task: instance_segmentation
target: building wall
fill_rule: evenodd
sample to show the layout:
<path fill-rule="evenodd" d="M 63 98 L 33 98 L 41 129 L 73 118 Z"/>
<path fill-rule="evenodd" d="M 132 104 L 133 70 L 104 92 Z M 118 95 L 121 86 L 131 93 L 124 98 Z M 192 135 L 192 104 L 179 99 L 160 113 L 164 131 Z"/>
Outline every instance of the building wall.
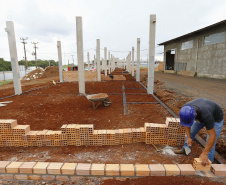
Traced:
<path fill-rule="evenodd" d="M 221 25 L 216 27 L 206 30 L 201 33 L 190 36 L 184 37 L 179 40 L 169 43 L 164 46 L 164 68 L 165 70 L 166 58 L 166 51 L 173 49 L 177 50 L 176 51 L 175 56 L 175 64 L 174 68 L 177 72 L 177 63 L 186 63 L 186 71 L 192 71 L 197 72 L 197 76 L 217 78 L 226 78 L 226 42 L 219 43 L 208 45 L 204 45 L 204 40 L 205 36 L 208 36 L 215 33 L 225 32 L 225 41 L 226 39 L 226 25 Z M 183 42 L 190 41 L 188 40 L 193 40 L 193 48 L 184 50 L 181 50 L 181 46 Z"/>

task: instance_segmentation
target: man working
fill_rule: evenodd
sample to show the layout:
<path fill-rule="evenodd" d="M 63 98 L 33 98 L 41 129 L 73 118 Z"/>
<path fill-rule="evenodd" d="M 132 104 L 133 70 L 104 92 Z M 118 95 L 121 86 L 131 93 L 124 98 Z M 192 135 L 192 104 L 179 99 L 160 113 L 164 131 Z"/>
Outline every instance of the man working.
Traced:
<path fill-rule="evenodd" d="M 182 149 L 180 150 L 175 150 L 174 153 L 179 154 L 185 154 L 185 147 L 189 146 L 190 148 L 196 135 L 199 131 L 201 129 L 205 126 L 207 130 L 207 137 L 206 139 L 207 143 L 205 148 L 201 154 L 199 158 L 200 158 L 202 162 L 202 166 L 208 164 L 208 158 L 212 163 L 214 159 L 215 149 L 215 147 L 216 143 L 220 135 L 220 133 L 222 129 L 224 120 L 223 111 L 219 105 L 212 101 L 207 99 L 202 98 L 198 98 L 185 104 L 181 109 L 179 115 L 180 115 L 180 119 L 181 125 L 185 127 L 186 134 L 186 138 L 185 143 Z"/>

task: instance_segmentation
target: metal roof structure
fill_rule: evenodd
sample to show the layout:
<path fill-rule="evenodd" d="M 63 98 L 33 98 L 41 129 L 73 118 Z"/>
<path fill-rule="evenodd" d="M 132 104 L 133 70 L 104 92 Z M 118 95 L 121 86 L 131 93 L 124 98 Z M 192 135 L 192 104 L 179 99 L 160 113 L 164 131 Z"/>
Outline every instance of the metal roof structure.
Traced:
<path fill-rule="evenodd" d="M 205 30 L 208 30 L 209 29 L 217 26 L 226 24 L 226 19 L 224 20 L 219 22 L 208 26 L 203 28 L 189 33 L 175 38 L 161 43 L 157 45 L 164 45 L 169 43 L 180 39 L 184 37 L 190 36 L 196 34 L 197 34 Z"/>

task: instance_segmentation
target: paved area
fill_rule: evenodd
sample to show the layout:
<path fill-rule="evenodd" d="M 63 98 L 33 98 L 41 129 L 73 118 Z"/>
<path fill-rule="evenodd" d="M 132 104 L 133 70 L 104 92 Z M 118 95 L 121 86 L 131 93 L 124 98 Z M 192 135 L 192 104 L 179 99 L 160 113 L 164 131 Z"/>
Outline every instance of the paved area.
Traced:
<path fill-rule="evenodd" d="M 190 77 L 186 77 L 179 75 L 163 73 L 159 72 L 155 72 L 155 80 L 159 80 L 163 82 L 165 82 L 163 87 L 167 89 L 182 95 L 185 96 L 195 98 L 206 98 L 216 102 L 217 103 L 223 108 L 226 108 L 226 79 L 214 79 L 206 78 Z"/>

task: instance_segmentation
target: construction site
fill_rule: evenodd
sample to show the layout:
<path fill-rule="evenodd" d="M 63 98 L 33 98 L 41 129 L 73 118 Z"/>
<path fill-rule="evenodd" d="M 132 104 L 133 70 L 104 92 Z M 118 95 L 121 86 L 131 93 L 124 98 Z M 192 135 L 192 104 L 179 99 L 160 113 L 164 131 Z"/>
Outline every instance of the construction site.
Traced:
<path fill-rule="evenodd" d="M 156 14 L 151 14 L 149 18 L 149 39 L 147 63 L 146 67 L 141 67 L 140 38 L 136 38 L 136 49 L 133 45 L 124 59 L 113 54 L 104 47 L 104 54 L 101 60 L 100 39 L 96 39 L 96 48 L 93 62 L 87 51 L 87 62 L 84 61 L 83 34 L 82 16 L 76 16 L 76 45 L 77 65 L 63 67 L 61 41 L 57 40 L 56 47 L 58 59 L 58 66 L 49 66 L 44 69 L 38 67 L 21 78 L 19 74 L 16 40 L 13 21 L 6 21 L 6 25 L 13 78 L 11 82 L 0 86 L 0 184 L 86 184 L 90 185 L 101 184 L 105 185 L 114 184 L 121 184 L 125 185 L 132 184 L 146 185 L 151 184 L 175 184 L 192 185 L 200 184 L 211 185 L 226 184 L 226 83 L 224 71 L 215 78 L 205 78 L 200 76 L 206 73 L 197 71 L 197 62 L 195 71 L 176 71 L 170 67 L 185 65 L 174 64 L 169 58 L 156 66 L 155 62 Z M 190 151 L 185 150 L 186 155 L 179 155 L 173 152 L 182 148 L 186 140 L 186 129 L 182 125 L 179 113 L 182 107 L 187 103 L 197 98 L 204 98 L 214 101 L 222 108 L 224 116 L 223 127 L 216 145 L 213 163 L 209 159 L 207 164 L 203 165 L 200 156 L 207 144 L 208 132 L 205 127 L 200 130 L 193 141 Z M 167 56 L 174 55 L 167 47 L 164 51 Z M 217 76 L 209 70 L 209 77 Z"/>

